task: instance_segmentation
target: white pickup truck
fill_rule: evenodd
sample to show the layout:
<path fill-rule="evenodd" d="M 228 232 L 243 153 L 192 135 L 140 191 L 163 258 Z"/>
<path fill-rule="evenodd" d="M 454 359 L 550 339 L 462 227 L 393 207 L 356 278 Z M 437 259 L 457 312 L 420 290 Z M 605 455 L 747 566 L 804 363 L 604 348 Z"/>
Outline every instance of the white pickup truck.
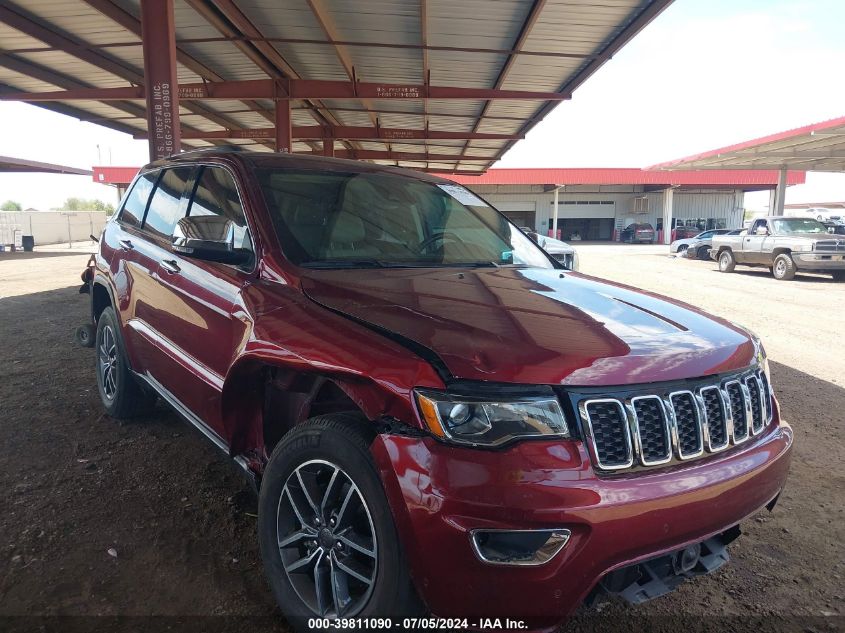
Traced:
<path fill-rule="evenodd" d="M 830 273 L 836 281 L 845 281 L 845 238 L 829 234 L 827 228 L 814 218 L 774 216 L 755 220 L 747 232 L 739 235 L 718 235 L 713 237 L 710 256 L 717 261 L 721 272 L 732 272 L 737 264 L 743 265 L 768 267 L 777 280 L 791 280 L 797 271 Z"/>

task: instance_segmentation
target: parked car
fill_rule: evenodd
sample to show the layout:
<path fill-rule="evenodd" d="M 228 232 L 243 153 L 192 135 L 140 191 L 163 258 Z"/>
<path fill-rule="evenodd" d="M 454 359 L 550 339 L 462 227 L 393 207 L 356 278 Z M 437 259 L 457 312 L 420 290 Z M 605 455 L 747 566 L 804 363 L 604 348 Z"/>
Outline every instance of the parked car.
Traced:
<path fill-rule="evenodd" d="M 529 227 L 519 227 L 523 232 L 539 246 L 555 259 L 561 263 L 566 269 L 575 271 L 579 270 L 579 259 L 575 248 L 567 243 L 548 236 L 544 236 L 538 233 Z"/>
<path fill-rule="evenodd" d="M 836 281 L 845 281 L 845 240 L 832 238 L 823 224 L 817 220 L 809 218 L 776 216 L 756 219 L 746 234 L 737 236 L 717 236 L 712 239 L 711 257 L 717 260 L 720 272 L 733 272 L 737 264 L 768 267 L 777 280 L 792 280 L 797 271 L 830 273 Z"/>
<path fill-rule="evenodd" d="M 843 210 L 836 210 L 820 207 L 806 209 L 806 213 L 811 217 L 813 217 L 821 222 L 826 221 L 837 221 L 843 219 Z"/>
<path fill-rule="evenodd" d="M 710 260 L 710 250 L 712 246 L 712 239 L 717 235 L 739 235 L 745 232 L 745 229 L 734 229 L 732 230 L 725 229 L 704 232 L 698 238 L 691 241 L 687 249 L 683 252 L 683 256 L 690 259 L 698 259 L 708 261 Z"/>
<path fill-rule="evenodd" d="M 157 398 L 164 400 L 242 467 L 260 491 L 256 529 L 267 578 L 283 615 L 299 630 L 327 626 L 322 619 L 388 617 L 396 624 L 423 613 L 460 618 L 454 626 L 465 629 L 477 616 L 523 619 L 529 628 L 554 626 L 585 602 L 615 596 L 637 602 L 663 594 L 683 580 L 713 571 L 728 561 L 727 544 L 739 535 L 738 524 L 764 507 L 773 508 L 788 476 L 793 431 L 780 417 L 762 344 L 751 332 L 678 302 L 566 270 L 494 209 L 459 184 L 419 172 L 320 157 L 214 150 L 154 162 L 141 170 L 103 231 L 93 265 L 84 272 L 91 298 L 98 393 L 108 416 L 120 419 L 146 412 Z"/>
<path fill-rule="evenodd" d="M 730 229 L 712 229 L 705 231 L 699 231 L 694 235 L 690 237 L 686 237 L 677 239 L 670 244 L 670 253 L 685 253 L 690 245 L 695 241 L 711 239 L 713 235 L 727 233 Z"/>
<path fill-rule="evenodd" d="M 681 240 L 695 237 L 703 231 L 698 226 L 677 226 L 674 230 L 674 234 L 675 240 Z"/>
<path fill-rule="evenodd" d="M 649 224 L 639 224 L 635 223 L 628 226 L 621 232 L 621 241 L 631 243 L 654 243 L 656 234 L 654 228 Z"/>
<path fill-rule="evenodd" d="M 823 222 L 823 224 L 827 230 L 829 234 L 841 235 L 845 235 L 845 222 L 836 220 L 838 221 L 831 221 Z"/>

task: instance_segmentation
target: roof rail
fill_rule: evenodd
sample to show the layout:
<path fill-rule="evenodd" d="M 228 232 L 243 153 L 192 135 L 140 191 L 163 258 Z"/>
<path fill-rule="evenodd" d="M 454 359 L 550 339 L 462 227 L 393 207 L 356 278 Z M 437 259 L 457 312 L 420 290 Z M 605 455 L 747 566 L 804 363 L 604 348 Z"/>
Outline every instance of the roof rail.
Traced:
<path fill-rule="evenodd" d="M 215 153 L 224 152 L 243 152 L 247 150 L 243 146 L 235 144 L 229 145 L 217 145 L 208 147 L 204 147 L 192 149 L 175 154 L 174 154 L 169 158 L 173 158 L 188 155 L 215 152 Z"/>

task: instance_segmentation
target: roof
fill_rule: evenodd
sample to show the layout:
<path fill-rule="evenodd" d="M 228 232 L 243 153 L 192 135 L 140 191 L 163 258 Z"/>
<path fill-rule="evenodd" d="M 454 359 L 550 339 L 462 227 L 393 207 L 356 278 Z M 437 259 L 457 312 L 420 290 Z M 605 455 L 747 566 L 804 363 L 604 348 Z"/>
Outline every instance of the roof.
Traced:
<path fill-rule="evenodd" d="M 673 185 L 706 187 L 725 186 L 749 189 L 775 187 L 778 179 L 778 172 L 729 170 L 721 171 L 690 171 L 678 172 L 650 171 L 633 168 L 540 168 L 534 169 L 514 168 L 510 169 L 492 169 L 479 176 L 441 174 L 446 178 L 469 186 L 482 184 L 499 185 L 650 185 L 668 187 Z M 93 177 L 96 182 L 108 184 L 125 184 L 132 181 L 139 167 L 93 166 Z M 789 185 L 805 183 L 805 172 L 789 172 L 787 181 Z M 325 159 L 339 163 L 339 159 Z"/>
<path fill-rule="evenodd" d="M 62 174 L 91 175 L 93 171 L 65 166 L 29 160 L 2 156 L 0 156 L 0 172 L 32 172 Z"/>
<path fill-rule="evenodd" d="M 776 186 L 779 174 L 775 171 L 752 171 L 730 170 L 700 171 L 691 170 L 670 172 L 646 170 L 634 168 L 506 168 L 489 170 L 485 174 L 476 176 L 458 175 L 449 176 L 452 180 L 469 185 L 489 184 L 494 185 L 662 185 L 666 186 L 679 185 L 708 187 L 715 186 Z M 805 183 L 805 173 L 798 171 L 788 172 L 787 183 L 791 185 Z"/>
<path fill-rule="evenodd" d="M 419 93 L 376 98 L 355 94 L 350 98 L 293 98 L 293 130 L 331 126 L 349 135 L 334 142 L 336 150 L 391 153 L 377 162 L 426 169 L 477 172 L 485 170 L 670 4 L 672 0 L 609 0 L 602 2 L 555 2 L 544 0 L 418 0 L 281 0 L 274 2 L 219 0 L 175 0 L 178 85 L 222 86 L 232 82 L 273 79 L 344 82 L 348 85 L 380 84 L 423 88 Z M 89 100 L 38 101 L 37 105 L 134 135 L 146 133 L 145 102 L 133 93 L 144 86 L 139 0 L 11 0 L 0 3 L 0 97 L 23 99 L 20 94 L 113 89 L 126 90 L 126 98 L 105 101 Z M 182 129 L 194 135 L 239 133 L 232 142 L 269 150 L 273 143 L 256 133 L 274 122 L 272 98 L 214 98 L 181 95 L 180 106 Z M 527 91 L 556 95 L 556 99 L 421 98 L 428 88 Z M 421 134 L 496 134 L 498 139 L 380 137 L 364 141 L 360 129 L 412 130 Z M 322 147 L 313 136 L 300 136 L 291 149 L 295 151 L 319 151 Z M 195 147 L 216 143 L 207 137 L 183 143 Z"/>
<path fill-rule="evenodd" d="M 845 116 L 781 132 L 692 156 L 656 165 L 652 169 L 672 170 L 677 169 L 794 169 L 809 171 L 825 171 L 840 172 L 845 171 Z"/>

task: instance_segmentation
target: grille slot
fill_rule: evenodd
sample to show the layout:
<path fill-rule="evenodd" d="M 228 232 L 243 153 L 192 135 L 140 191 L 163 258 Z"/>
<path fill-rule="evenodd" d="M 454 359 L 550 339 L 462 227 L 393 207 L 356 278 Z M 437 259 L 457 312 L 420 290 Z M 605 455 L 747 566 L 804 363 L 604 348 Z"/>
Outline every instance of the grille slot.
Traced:
<path fill-rule="evenodd" d="M 655 465 L 667 462 L 671 459 L 672 453 L 671 439 L 668 422 L 662 400 L 656 396 L 634 397 L 631 402 L 636 417 L 640 459 L 643 465 Z"/>
<path fill-rule="evenodd" d="M 749 418 L 746 407 L 746 399 L 741 384 L 737 381 L 731 381 L 725 384 L 725 390 L 727 394 L 733 426 L 733 438 L 735 443 L 740 443 L 748 438 L 749 432 Z"/>
<path fill-rule="evenodd" d="M 602 469 L 611 470 L 630 467 L 633 463 L 632 449 L 627 419 L 623 405 L 620 401 L 611 399 L 587 401 L 584 406 L 597 465 Z"/>
<path fill-rule="evenodd" d="M 771 390 L 766 373 L 762 371 L 758 374 L 763 387 L 763 402 L 766 415 L 766 421 L 767 423 L 771 421 L 773 416 L 773 405 L 771 395 Z"/>
<path fill-rule="evenodd" d="M 750 376 L 745 379 L 745 383 L 748 390 L 750 403 L 751 415 L 751 432 L 755 435 L 762 431 L 765 424 L 764 419 L 764 413 L 762 405 L 762 384 L 756 376 Z"/>
<path fill-rule="evenodd" d="M 728 443 L 727 423 L 724 402 L 719 388 L 714 386 L 701 389 L 701 395 L 704 406 L 705 420 L 709 438 L 708 445 L 709 451 L 715 451 L 726 447 Z"/>
<path fill-rule="evenodd" d="M 700 455 L 703 451 L 703 441 L 700 414 L 693 392 L 685 391 L 671 394 L 670 400 L 677 430 L 679 456 L 683 459 L 688 459 Z"/>

